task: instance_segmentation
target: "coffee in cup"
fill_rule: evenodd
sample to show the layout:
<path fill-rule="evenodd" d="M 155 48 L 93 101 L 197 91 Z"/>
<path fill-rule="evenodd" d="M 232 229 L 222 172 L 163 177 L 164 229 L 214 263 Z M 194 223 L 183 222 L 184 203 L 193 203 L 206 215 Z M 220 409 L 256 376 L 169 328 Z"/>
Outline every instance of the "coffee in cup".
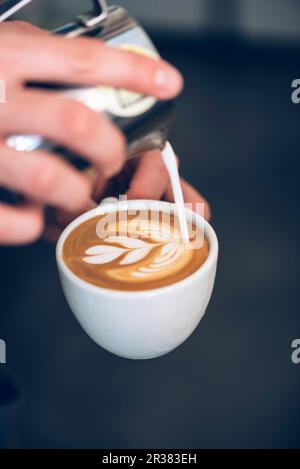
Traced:
<path fill-rule="evenodd" d="M 132 213 L 124 210 L 93 217 L 83 222 L 70 233 L 63 246 L 63 260 L 69 269 L 82 280 L 96 286 L 113 290 L 130 291 L 150 290 L 171 285 L 189 276 L 199 269 L 207 259 L 209 250 L 208 242 L 199 228 L 195 224 L 189 223 L 190 243 L 182 242 L 179 221 L 176 215 L 155 210 L 139 210 Z"/>

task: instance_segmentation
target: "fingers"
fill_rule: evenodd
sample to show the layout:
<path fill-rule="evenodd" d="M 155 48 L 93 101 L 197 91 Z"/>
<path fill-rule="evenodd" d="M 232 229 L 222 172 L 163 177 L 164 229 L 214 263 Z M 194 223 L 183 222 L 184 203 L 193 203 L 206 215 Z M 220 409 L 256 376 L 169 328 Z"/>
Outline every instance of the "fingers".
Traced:
<path fill-rule="evenodd" d="M 112 124 L 108 118 L 93 111 L 81 103 L 55 96 L 50 93 L 32 92 L 22 93 L 12 93 L 5 106 L 0 106 L 1 135 L 20 134 L 33 134 L 40 135 L 49 140 L 65 146 L 74 152 L 86 158 L 108 177 L 120 171 L 125 159 L 125 139 L 122 133 Z"/>
<path fill-rule="evenodd" d="M 130 187 L 127 195 L 129 199 L 152 199 L 157 200 L 161 199 L 168 186 L 169 180 L 168 173 L 162 159 L 161 152 L 157 150 L 147 153 L 141 157 L 138 166 L 130 184 Z"/>
<path fill-rule="evenodd" d="M 84 172 L 85 175 L 88 179 L 89 180 L 92 187 L 92 192 L 93 200 L 97 201 L 101 199 L 101 198 L 104 194 L 109 182 L 109 179 L 102 174 L 96 171 L 95 168 L 91 167 L 87 168 Z"/>
<path fill-rule="evenodd" d="M 30 23 L 23 21 L 8 21 L 10 22 L 5 22 L 1 23 L 0 32 L 1 36 L 4 33 L 19 33 L 17 34 L 25 33 L 32 34 L 49 35 L 49 32 L 34 25 Z"/>
<path fill-rule="evenodd" d="M 1 57 L 14 72 L 17 78 L 26 79 L 77 83 L 89 85 L 107 85 L 119 88 L 124 88 L 162 99 L 170 99 L 179 94 L 182 89 L 183 81 L 181 74 L 173 67 L 162 60 L 152 59 L 143 55 L 122 50 L 112 47 L 98 40 L 85 38 L 68 39 L 63 37 L 42 35 L 36 41 L 36 34 L 24 34 L 22 38 L 22 47 L 20 47 L 20 36 L 9 33 L 6 37 L 6 42 L 10 46 L 1 50 Z M 14 53 L 12 58 L 12 49 Z"/>
<path fill-rule="evenodd" d="M 181 177 L 181 184 L 183 192 L 185 203 L 192 204 L 192 210 L 197 211 L 197 204 L 204 204 L 204 218 L 210 221 L 211 217 L 211 212 L 210 207 L 207 201 L 200 195 L 196 189 L 183 179 Z M 165 195 L 166 200 L 170 202 L 174 202 L 174 200 L 171 185 L 169 185 Z"/>
<path fill-rule="evenodd" d="M 100 174 L 92 167 L 91 167 L 83 171 L 83 173 L 90 185 L 93 202 L 92 201 L 93 206 L 90 207 L 90 209 L 95 208 L 98 204 L 102 197 L 103 197 L 108 184 L 109 184 L 109 179 L 104 176 Z M 60 230 L 66 227 L 70 223 L 78 216 L 82 214 L 80 212 L 76 213 L 70 213 L 66 211 L 61 209 L 54 210 L 54 221 L 56 222 L 51 224 L 55 226 L 50 227 L 47 231 L 47 239 L 55 239 Z"/>
<path fill-rule="evenodd" d="M 14 245 L 31 243 L 40 237 L 44 226 L 42 209 L 32 204 L 25 204 L 24 206 L 16 207 L 5 205 L 0 203 L 0 244 L 4 245 L 7 244 Z"/>
<path fill-rule="evenodd" d="M 60 207 L 68 211 L 73 212 L 90 208 L 91 204 L 91 188 L 87 179 L 60 158 L 42 151 L 30 152 L 17 152 L 2 145 L 0 148 L 0 185 L 24 195 L 31 200 L 44 204 Z"/>

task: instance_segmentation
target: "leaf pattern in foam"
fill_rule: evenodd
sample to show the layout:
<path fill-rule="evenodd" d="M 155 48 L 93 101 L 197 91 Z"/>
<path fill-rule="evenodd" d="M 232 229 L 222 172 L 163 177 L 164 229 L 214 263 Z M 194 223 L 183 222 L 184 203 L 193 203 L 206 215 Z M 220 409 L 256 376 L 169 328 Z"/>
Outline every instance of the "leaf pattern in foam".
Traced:
<path fill-rule="evenodd" d="M 155 271 L 165 267 L 165 266 L 176 255 L 178 248 L 174 242 L 170 241 L 170 233 L 160 230 L 156 227 L 152 227 L 148 224 L 143 225 L 143 235 L 148 235 L 152 242 L 148 242 L 144 240 L 127 236 L 110 236 L 103 241 L 109 245 L 96 245 L 86 250 L 87 257 L 83 258 L 84 261 L 90 264 L 105 264 L 113 261 L 123 256 L 119 263 L 119 264 L 124 266 L 133 264 L 145 258 L 155 246 L 163 245 L 159 257 L 153 262 L 157 265 L 151 265 L 149 270 Z"/>
<path fill-rule="evenodd" d="M 121 255 L 121 253 L 125 252 L 125 250 L 121 248 L 114 246 L 97 245 L 87 249 L 85 252 L 88 255 L 99 255 L 112 253 L 116 253 L 118 251 Z"/>
<path fill-rule="evenodd" d="M 123 246 L 123 248 L 113 245 L 105 246 L 107 245 L 99 245 L 88 248 L 85 253 L 89 256 L 82 258 L 84 262 L 95 265 L 105 264 L 114 261 L 126 253 L 122 260 L 118 263 L 121 265 L 129 265 L 141 260 L 147 256 L 156 244 L 146 242 L 142 240 L 123 236 L 123 237 L 114 236 L 103 240 L 108 243 L 116 243 Z"/>
<path fill-rule="evenodd" d="M 84 261 L 89 264 L 105 264 L 117 259 L 122 253 L 118 252 L 120 251 L 114 251 L 116 252 L 112 252 L 104 254 L 95 255 L 83 258 Z"/>
<path fill-rule="evenodd" d="M 129 252 L 120 262 L 121 265 L 129 265 L 139 261 L 146 257 L 151 251 L 152 247 L 150 245 L 150 247 L 135 249 Z"/>
<path fill-rule="evenodd" d="M 148 243 L 140 239 L 122 236 L 113 236 L 115 237 L 110 237 L 105 240 L 105 242 L 112 243 L 117 243 L 121 245 L 125 248 L 132 249 L 142 248 L 148 246 Z"/>

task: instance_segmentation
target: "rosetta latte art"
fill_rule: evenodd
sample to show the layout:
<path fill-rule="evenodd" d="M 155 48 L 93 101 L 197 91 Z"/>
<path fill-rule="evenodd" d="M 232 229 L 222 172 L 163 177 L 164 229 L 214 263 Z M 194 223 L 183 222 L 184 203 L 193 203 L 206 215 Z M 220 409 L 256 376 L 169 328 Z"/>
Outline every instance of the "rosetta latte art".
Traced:
<path fill-rule="evenodd" d="M 112 277 L 119 278 L 126 276 L 142 279 L 147 278 L 157 279 L 165 270 L 169 270 L 183 260 L 186 250 L 184 244 L 179 240 L 172 239 L 171 232 L 164 227 L 154 227 L 144 222 L 139 225 L 138 229 L 130 227 L 132 223 L 128 223 L 128 231 L 132 229 L 132 233 L 148 237 L 151 241 L 125 236 L 112 236 L 104 239 L 102 245 L 96 245 L 86 250 L 87 257 L 82 259 L 89 264 L 106 264 L 116 260 L 116 265 L 123 266 L 131 266 L 127 269 L 119 270 L 115 268 L 107 274 Z M 154 249 L 156 251 L 155 256 L 150 256 Z"/>
<path fill-rule="evenodd" d="M 123 290 L 144 290 L 161 287 L 175 282 L 184 278 L 194 272 L 206 260 L 208 252 L 208 244 L 201 233 L 202 240 L 201 247 L 197 249 L 190 249 L 180 238 L 180 231 L 174 216 L 169 224 L 164 224 L 158 221 L 154 222 L 150 220 L 133 217 L 125 222 L 118 222 L 110 225 L 103 238 L 97 237 L 97 219 L 89 220 L 75 229 L 66 241 L 64 247 L 64 259 L 69 268 L 81 278 L 93 284 L 107 288 Z"/>

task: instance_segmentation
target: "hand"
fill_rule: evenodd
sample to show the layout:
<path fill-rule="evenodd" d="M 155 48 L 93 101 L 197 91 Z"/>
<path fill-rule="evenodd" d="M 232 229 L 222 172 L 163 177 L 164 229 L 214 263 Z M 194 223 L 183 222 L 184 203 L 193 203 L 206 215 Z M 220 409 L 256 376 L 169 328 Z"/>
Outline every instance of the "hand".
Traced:
<path fill-rule="evenodd" d="M 146 154 L 141 157 L 134 175 L 129 185 L 129 189 L 127 195 L 129 199 L 140 199 L 161 200 L 165 200 L 169 202 L 174 202 L 173 194 L 168 173 L 163 162 L 161 154 L 159 151 L 154 151 Z M 200 195 L 196 189 L 191 186 L 188 182 L 181 178 L 181 184 L 185 203 L 191 204 L 193 210 L 196 211 L 196 204 L 204 204 L 204 216 L 208 221 L 211 216 L 211 212 L 208 202 Z"/>
<path fill-rule="evenodd" d="M 84 38 L 68 39 L 51 35 L 26 23 L 14 22 L 0 24 L 0 79 L 6 83 L 7 104 L 0 104 L 0 186 L 22 194 L 27 200 L 22 206 L 16 207 L 0 204 L 0 244 L 17 244 L 30 242 L 39 237 L 44 228 L 44 207 L 50 205 L 72 213 L 85 210 L 93 206 L 91 198 L 91 184 L 87 177 L 75 169 L 56 155 L 37 150 L 29 153 L 16 152 L 5 145 L 6 136 L 13 134 L 37 134 L 64 146 L 75 152 L 84 156 L 97 170 L 100 176 L 108 178 L 118 173 L 124 164 L 125 152 L 125 139 L 119 130 L 103 115 L 97 114 L 82 104 L 45 91 L 35 91 L 24 88 L 24 83 L 29 80 L 74 83 L 89 85 L 107 85 L 124 88 L 162 99 L 171 99 L 181 92 L 183 81 L 179 72 L 162 60 L 154 60 L 141 55 L 115 49 L 97 40 Z"/>
<path fill-rule="evenodd" d="M 145 154 L 139 158 L 127 162 L 122 172 L 112 179 L 109 179 L 103 176 L 99 177 L 93 169 L 89 169 L 86 174 L 90 182 L 94 200 L 98 203 L 104 198 L 113 196 L 117 197 L 121 194 L 126 194 L 129 199 L 165 200 L 169 202 L 174 202 L 173 195 L 167 171 L 164 165 L 160 151 L 154 151 Z M 57 240 L 62 230 L 75 218 L 75 214 L 71 214 L 59 209 L 55 214 L 52 213 L 52 222 L 48 225 L 46 233 L 47 239 L 53 242 Z M 207 220 L 211 218 L 211 213 L 209 205 L 205 199 L 187 182 L 181 177 L 181 183 L 183 191 L 185 203 L 191 204 L 193 210 L 196 210 L 196 204 L 204 204 L 204 215 Z"/>

